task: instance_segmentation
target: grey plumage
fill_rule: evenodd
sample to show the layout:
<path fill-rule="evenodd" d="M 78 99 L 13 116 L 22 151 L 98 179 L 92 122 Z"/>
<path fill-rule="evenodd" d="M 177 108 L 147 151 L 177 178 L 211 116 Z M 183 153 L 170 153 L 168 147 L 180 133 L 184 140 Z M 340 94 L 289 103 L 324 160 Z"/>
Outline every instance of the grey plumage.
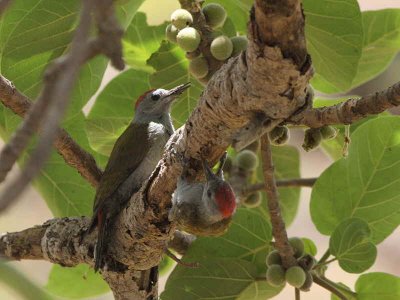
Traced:
<path fill-rule="evenodd" d="M 222 233 L 226 230 L 236 206 L 236 200 L 232 190 L 228 183 L 224 181 L 222 169 L 226 156 L 225 154 L 220 161 L 220 165 L 215 175 L 203 160 L 203 167 L 206 177 L 206 182 L 188 182 L 184 177 L 178 178 L 177 188 L 174 193 L 172 201 L 172 207 L 169 214 L 169 220 L 177 223 L 179 228 L 193 234 L 200 235 L 218 235 Z M 219 197 L 223 197 L 222 202 L 215 201 Z"/>
<path fill-rule="evenodd" d="M 119 213 L 124 207 L 134 193 L 138 191 L 143 183 L 148 179 L 161 157 L 166 143 L 174 131 L 169 111 L 171 102 L 180 95 L 190 85 L 186 84 L 177 87 L 171 90 L 158 89 L 149 91 L 137 100 L 135 117 L 132 122 L 118 139 L 115 144 L 97 190 L 94 203 L 93 215 L 88 233 L 98 226 L 98 239 L 95 251 L 95 268 L 96 272 L 102 265 L 104 253 L 111 234 L 110 230 Z"/>

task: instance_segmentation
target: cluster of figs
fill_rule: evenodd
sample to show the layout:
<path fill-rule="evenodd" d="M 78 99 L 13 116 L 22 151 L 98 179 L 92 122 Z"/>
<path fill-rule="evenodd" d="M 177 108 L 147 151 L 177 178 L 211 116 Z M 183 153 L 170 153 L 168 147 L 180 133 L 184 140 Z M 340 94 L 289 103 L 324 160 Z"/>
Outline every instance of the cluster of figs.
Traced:
<path fill-rule="evenodd" d="M 302 291 L 309 291 L 314 279 L 311 274 L 311 271 L 316 264 L 315 258 L 304 251 L 305 247 L 302 239 L 298 237 L 289 237 L 289 243 L 292 248 L 297 261 L 298 265 L 290 267 L 286 269 L 283 267 L 281 257 L 278 251 L 274 250 L 269 253 L 266 260 L 267 268 L 266 278 L 268 283 L 273 286 L 281 286 L 287 283 L 294 287 L 299 289 Z"/>
<path fill-rule="evenodd" d="M 178 44 L 179 47 L 188 53 L 187 57 L 190 59 L 189 70 L 193 76 L 199 79 L 205 78 L 209 72 L 209 65 L 207 59 L 200 55 L 200 51 L 196 51 L 199 47 L 202 39 L 201 34 L 198 30 L 191 26 L 193 23 L 193 17 L 191 13 L 184 9 L 178 9 L 171 14 L 171 22 L 166 29 L 166 37 L 168 41 Z M 210 51 L 212 56 L 217 60 L 224 61 L 231 57 L 238 55 L 242 51 L 246 49 L 248 42 L 246 36 L 237 36 L 229 38 L 228 36 L 221 34 L 217 31 L 213 32 L 215 36 L 210 45 Z M 207 25 L 214 30 L 223 26 L 227 17 L 227 12 L 221 5 L 214 3 L 210 3 L 201 8 L 204 15 Z"/>

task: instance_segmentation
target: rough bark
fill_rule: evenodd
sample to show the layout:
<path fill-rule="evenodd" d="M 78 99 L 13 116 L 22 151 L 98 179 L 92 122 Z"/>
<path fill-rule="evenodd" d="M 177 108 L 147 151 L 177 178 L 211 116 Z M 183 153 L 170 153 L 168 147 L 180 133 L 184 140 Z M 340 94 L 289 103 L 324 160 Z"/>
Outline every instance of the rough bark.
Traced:
<path fill-rule="evenodd" d="M 302 46 L 298 49 L 292 49 L 292 44 L 285 41 L 280 44 L 277 40 L 272 47 L 262 37 L 268 36 L 268 32 L 273 30 L 276 38 L 290 34 L 285 26 L 272 27 L 265 23 L 257 24 L 257 19 L 269 17 L 275 12 L 266 11 L 256 12 L 265 8 L 256 6 L 252 13 L 249 25 L 249 45 L 247 51 L 225 63 L 208 82 L 196 108 L 183 128 L 179 129 L 170 140 L 163 158 L 149 180 L 122 211 L 115 225 L 114 238 L 107 261 L 108 268 L 121 268 L 121 270 L 147 270 L 159 263 L 162 254 L 175 231 L 175 225 L 168 222 L 168 210 L 171 204 L 171 196 L 175 188 L 177 179 L 181 173 L 183 163 L 190 165 L 186 175 L 194 177 L 201 172 L 200 156 L 206 157 L 210 161 L 216 161 L 231 142 L 234 134 L 256 116 L 261 115 L 270 120 L 285 120 L 306 104 L 306 94 L 308 82 L 312 75 L 312 70 L 306 55 L 304 37 L 298 33 L 304 23 L 301 7 L 298 3 L 289 11 L 293 14 L 291 22 L 298 22 L 292 27 L 295 40 Z M 50 221 L 50 225 L 42 239 L 42 249 L 45 259 L 65 265 L 73 265 L 79 262 L 93 263 L 93 236 L 83 237 L 82 241 L 78 242 L 79 237 L 87 224 L 86 218 L 78 219 L 57 219 Z M 62 243 L 70 245 L 71 251 L 63 251 Z M 69 239 L 61 242 L 63 231 Z M 275 20 L 288 17 L 280 14 Z M 55 234 L 49 236 L 49 231 Z"/>
<path fill-rule="evenodd" d="M 384 90 L 358 99 L 353 99 L 353 98 L 333 106 L 311 109 L 305 110 L 291 117 L 288 123 L 299 125 L 305 125 L 314 128 L 318 128 L 326 125 L 345 124 L 351 124 L 370 115 L 378 114 L 390 108 L 395 107 L 400 105 L 400 82 Z"/>
<path fill-rule="evenodd" d="M 234 135 L 255 118 L 262 118 L 269 129 L 268 124 L 291 122 L 316 127 L 324 118 L 330 121 L 347 122 L 347 114 L 358 116 L 377 111 L 369 103 L 381 100 L 383 107 L 400 104 L 398 99 L 399 87 L 392 88 L 391 97 L 365 100 L 367 108 L 360 108 L 355 112 L 353 108 L 336 108 L 347 112 L 346 117 L 330 117 L 335 114 L 309 109 L 307 94 L 308 83 L 313 73 L 310 60 L 306 50 L 304 32 L 304 17 L 299 0 L 273 1 L 257 0 L 251 13 L 248 31 L 249 45 L 247 51 L 223 64 L 214 63 L 215 74 L 208 82 L 196 108 L 184 126 L 173 135 L 168 144 L 164 155 L 148 181 L 139 192 L 132 196 L 128 204 L 122 211 L 113 229 L 114 241 L 110 245 L 102 275 L 109 284 L 117 299 L 132 299 L 155 298 L 157 294 L 157 266 L 165 249 L 175 233 L 176 226 L 168 221 L 168 211 L 171 205 L 171 197 L 184 165 L 188 167 L 185 175 L 194 178 L 201 173 L 201 156 L 212 162 L 216 162 L 232 141 Z M 53 219 L 40 226 L 15 233 L 9 233 L 0 238 L 0 255 L 9 259 L 43 259 L 65 266 L 74 266 L 80 263 L 92 265 L 96 233 L 84 235 L 89 222 L 88 217 Z M 266 186 L 270 198 L 277 199 L 272 161 L 265 166 Z M 284 262 L 286 266 L 295 264 L 292 251 L 288 245 L 286 236 L 279 248 L 284 254 Z M 197 23 L 201 30 L 202 14 L 198 11 Z M 100 14 L 95 17 L 99 20 L 106 16 Z M 181 0 L 182 5 L 193 2 Z M 264 144 L 264 151 L 268 152 L 268 145 Z M 359 107 L 351 102 L 348 107 Z M 66 141 L 60 140 L 60 148 Z M 198 2 L 193 7 L 198 10 Z"/>
<path fill-rule="evenodd" d="M 281 212 L 277 187 L 275 177 L 275 169 L 273 164 L 271 146 L 268 135 L 265 135 L 261 140 L 261 150 L 262 166 L 265 184 L 265 188 L 267 196 L 267 202 L 272 228 L 272 234 L 274 238 L 274 246 L 279 252 L 282 259 L 282 263 L 285 268 L 288 268 L 297 264 L 292 247 L 290 246 L 283 218 Z"/>

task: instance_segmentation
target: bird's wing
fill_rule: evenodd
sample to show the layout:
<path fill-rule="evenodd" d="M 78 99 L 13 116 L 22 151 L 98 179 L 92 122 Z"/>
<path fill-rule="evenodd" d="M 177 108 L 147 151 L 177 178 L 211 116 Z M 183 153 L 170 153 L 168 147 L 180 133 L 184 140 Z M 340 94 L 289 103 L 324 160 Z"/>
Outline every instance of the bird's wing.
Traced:
<path fill-rule="evenodd" d="M 123 133 L 117 140 L 114 146 L 96 192 L 94 207 L 94 211 L 96 211 L 103 201 L 112 195 L 119 187 L 141 163 L 145 157 L 146 154 L 149 150 L 149 143 L 144 142 L 148 140 L 148 124 L 137 124 L 131 123 Z"/>

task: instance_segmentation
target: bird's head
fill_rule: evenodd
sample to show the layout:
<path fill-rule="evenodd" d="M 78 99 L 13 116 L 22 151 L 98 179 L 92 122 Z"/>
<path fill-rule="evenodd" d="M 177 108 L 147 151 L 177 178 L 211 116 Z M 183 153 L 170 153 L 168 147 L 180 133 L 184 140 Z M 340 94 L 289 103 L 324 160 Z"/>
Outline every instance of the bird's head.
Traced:
<path fill-rule="evenodd" d="M 172 102 L 180 96 L 186 89 L 190 87 L 190 83 L 186 83 L 178 86 L 169 90 L 163 89 L 153 89 L 146 92 L 138 98 L 135 104 L 135 119 L 151 119 L 152 117 L 156 118 L 166 113 L 169 113 Z"/>
<path fill-rule="evenodd" d="M 210 168 L 203 159 L 203 166 L 207 181 L 206 182 L 203 192 L 203 200 L 207 201 L 211 205 L 215 206 L 222 218 L 223 219 L 229 218 L 235 213 L 236 207 L 236 198 L 232 188 L 224 179 L 223 176 L 222 168 L 226 158 L 226 153 L 221 159 L 220 165 L 216 174 L 214 174 Z"/>

